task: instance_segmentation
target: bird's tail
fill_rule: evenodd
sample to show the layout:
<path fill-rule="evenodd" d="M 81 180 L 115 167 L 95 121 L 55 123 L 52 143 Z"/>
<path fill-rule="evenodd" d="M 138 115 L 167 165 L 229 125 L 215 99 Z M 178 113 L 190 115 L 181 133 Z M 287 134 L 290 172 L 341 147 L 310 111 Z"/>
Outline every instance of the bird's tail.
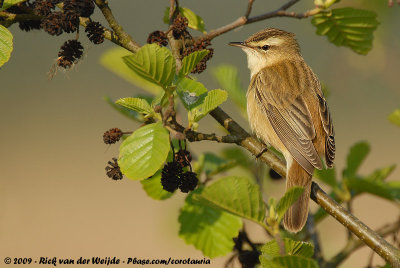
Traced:
<path fill-rule="evenodd" d="M 297 186 L 304 187 L 304 191 L 297 201 L 290 207 L 284 216 L 283 223 L 285 229 L 291 232 L 296 233 L 300 231 L 304 226 L 306 222 L 308 214 L 309 200 L 312 180 L 312 176 L 305 171 L 294 159 L 288 166 L 288 170 L 286 182 L 286 190 L 292 187 Z"/>

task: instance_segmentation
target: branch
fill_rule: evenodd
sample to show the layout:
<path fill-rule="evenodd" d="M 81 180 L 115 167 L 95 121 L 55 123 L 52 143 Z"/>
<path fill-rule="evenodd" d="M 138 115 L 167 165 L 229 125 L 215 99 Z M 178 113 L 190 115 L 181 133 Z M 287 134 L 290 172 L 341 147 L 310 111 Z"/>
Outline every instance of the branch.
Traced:
<path fill-rule="evenodd" d="M 103 37 L 104 35 L 104 38 L 112 42 L 117 45 L 122 47 L 132 52 L 134 52 L 134 50 L 129 46 L 125 46 L 121 41 L 119 37 L 111 30 L 103 26 L 104 32 Z M 80 17 L 80 25 L 86 28 L 91 19 L 88 18 Z"/>
<path fill-rule="evenodd" d="M 286 3 L 279 8 L 274 11 L 265 13 L 254 17 L 249 17 L 251 10 L 253 2 L 254 1 L 250 0 L 249 1 L 248 7 L 245 15 L 237 19 L 231 23 L 221 27 L 206 34 L 200 37 L 200 39 L 208 39 L 210 40 L 222 34 L 235 29 L 244 25 L 275 17 L 290 17 L 300 19 L 307 18 L 320 12 L 322 10 L 319 8 L 315 8 L 311 10 L 307 11 L 303 13 L 287 12 L 286 10 L 301 0 L 291 0 Z"/>
<path fill-rule="evenodd" d="M 329 265 L 326 267 L 337 267 L 337 264 L 344 260 L 353 250 L 361 246 L 363 242 L 394 267 L 400 267 L 400 251 L 385 240 L 376 232 L 371 229 L 353 215 L 346 210 L 339 204 L 325 193 L 317 184 L 313 182 L 311 192 L 311 199 L 318 204 L 338 221 L 361 240 L 350 239 L 346 249 L 339 256 L 335 256 L 332 261 L 333 265 Z"/>
<path fill-rule="evenodd" d="M 137 42 L 133 40 L 131 36 L 124 31 L 122 27 L 116 20 L 111 11 L 111 10 L 108 5 L 108 1 L 104 0 L 95 0 L 96 5 L 97 5 L 103 14 L 103 15 L 108 22 L 110 26 L 119 40 L 118 41 L 121 46 L 133 52 L 136 52 L 140 47 L 140 46 Z"/>
<path fill-rule="evenodd" d="M 346 259 L 351 254 L 356 250 L 365 245 L 362 240 L 355 239 L 353 235 L 348 241 L 345 247 L 328 262 L 325 267 L 328 268 L 332 268 L 336 267 Z M 395 233 L 400 230 L 400 220 L 399 218 L 396 222 L 389 224 L 386 225 L 380 228 L 376 231 L 380 236 L 384 237 L 391 234 Z"/>

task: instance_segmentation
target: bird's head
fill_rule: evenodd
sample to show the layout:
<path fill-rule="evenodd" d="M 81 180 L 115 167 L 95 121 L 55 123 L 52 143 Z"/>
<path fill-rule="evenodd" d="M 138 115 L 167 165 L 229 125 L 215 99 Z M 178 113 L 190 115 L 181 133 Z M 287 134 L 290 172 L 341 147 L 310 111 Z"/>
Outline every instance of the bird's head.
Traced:
<path fill-rule="evenodd" d="M 251 72 L 251 76 L 259 72 L 262 68 L 276 64 L 280 61 L 293 59 L 300 56 L 300 49 L 294 34 L 281 30 L 273 28 L 269 28 L 256 33 L 243 42 L 231 42 L 229 45 L 242 48 L 244 52 L 246 52 L 248 60 L 248 66 Z"/>

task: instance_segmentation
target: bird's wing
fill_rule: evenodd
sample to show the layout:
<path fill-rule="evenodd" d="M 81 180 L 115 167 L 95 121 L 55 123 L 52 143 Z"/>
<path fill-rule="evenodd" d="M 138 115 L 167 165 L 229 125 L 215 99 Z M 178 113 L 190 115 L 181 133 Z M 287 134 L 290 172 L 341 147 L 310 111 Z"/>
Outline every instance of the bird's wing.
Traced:
<path fill-rule="evenodd" d="M 313 173 L 314 168 L 322 169 L 322 164 L 318 154 L 316 151 L 312 141 L 316 134 L 312 118 L 309 110 L 302 96 L 302 94 L 309 84 L 305 79 L 301 79 L 301 70 L 292 64 L 288 63 L 287 66 L 271 67 L 265 68 L 259 72 L 253 81 L 253 85 L 256 98 L 264 110 L 273 128 L 282 142 L 294 158 L 309 174 Z"/>
<path fill-rule="evenodd" d="M 326 134 L 325 149 L 325 159 L 327 167 L 331 168 L 333 166 L 333 162 L 335 157 L 335 140 L 334 136 L 335 136 L 332 120 L 326 100 L 324 97 L 320 87 L 319 85 L 318 89 L 317 94 L 319 102 L 319 110 L 320 116 L 324 130 Z"/>

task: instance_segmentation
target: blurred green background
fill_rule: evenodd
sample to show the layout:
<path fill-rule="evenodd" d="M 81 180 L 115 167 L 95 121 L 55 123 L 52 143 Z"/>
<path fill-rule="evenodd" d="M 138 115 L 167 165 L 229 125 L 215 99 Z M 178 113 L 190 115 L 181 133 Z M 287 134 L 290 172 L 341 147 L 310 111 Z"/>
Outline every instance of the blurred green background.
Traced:
<path fill-rule="evenodd" d="M 107 41 L 99 46 L 92 45 L 82 33 L 81 39 L 85 47 L 85 56 L 74 69 L 66 72 L 61 71 L 50 81 L 47 74 L 55 62 L 59 48 L 65 40 L 74 38 L 75 34 L 53 37 L 42 31 L 23 32 L 14 24 L 10 29 L 14 35 L 14 49 L 10 61 L 0 69 L 1 90 L 0 107 L 1 174 L 0 185 L 0 252 L 2 257 L 63 257 L 68 258 L 100 256 L 150 258 L 203 258 L 200 252 L 185 244 L 177 235 L 179 227 L 177 221 L 178 211 L 186 195 L 180 193 L 166 201 L 155 201 L 147 197 L 138 182 L 127 179 L 117 182 L 106 177 L 104 169 L 107 161 L 118 154 L 118 145 L 108 146 L 102 142 L 102 133 L 111 127 L 118 127 L 125 131 L 134 130 L 139 126 L 112 110 L 103 100 L 104 95 L 114 99 L 146 93 L 107 70 L 99 64 L 100 55 L 115 45 Z M 212 40 L 215 53 L 206 72 L 198 77 L 209 89 L 218 87 L 209 70 L 224 62 L 238 66 L 243 86 L 247 86 L 249 79 L 245 53 L 226 45 L 230 41 L 242 41 L 255 32 L 268 27 L 276 27 L 295 33 L 300 44 L 304 58 L 323 82 L 327 84 L 331 92 L 328 100 L 335 126 L 337 150 L 336 166 L 342 170 L 349 147 L 357 141 L 365 140 L 371 143 L 372 151 L 361 169 L 361 173 L 371 172 L 376 168 L 399 163 L 400 129 L 387 121 L 387 115 L 400 106 L 399 74 L 400 66 L 400 37 L 398 33 L 400 6 L 387 7 L 387 1 L 342 1 L 341 6 L 361 7 L 376 11 L 381 24 L 375 34 L 374 49 L 366 56 L 360 56 L 348 49 L 330 44 L 325 37 L 317 36 L 309 19 L 299 20 L 287 18 L 277 18 L 248 25 Z M 162 18 L 169 1 L 164 0 L 142 1 L 114 1 L 109 2 L 115 16 L 133 38 L 141 44 L 145 43 L 149 32 L 165 29 Z M 207 0 L 201 1 L 185 0 L 180 5 L 190 8 L 204 19 L 208 31 L 227 24 L 244 14 L 247 4 L 246 0 L 215 1 Z M 377 197 L 363 195 L 354 202 L 354 214 L 373 229 L 399 217 L 398 207 Z M 320 224 L 322 247 L 327 258 L 333 256 L 345 244 L 346 229 L 329 217 Z M 363 247 L 340 267 L 365 267 L 371 251 Z M 284 1 L 255 1 L 252 15 L 264 13 L 282 5 Z M 197 153 L 221 149 L 223 145 L 207 142 L 190 144 L 192 152 Z M 216 123 L 208 117 L 200 121 L 200 129 L 206 132 L 219 130 Z M 253 241 L 265 241 L 265 234 L 257 227 L 247 222 Z M 228 101 L 222 106 L 248 130 L 247 124 Z M 270 183 L 270 192 L 278 198 L 284 192 L 284 181 Z M 294 7 L 293 11 L 303 11 L 313 8 L 313 1 L 304 0 Z M 203 267 L 222 267 L 227 258 L 216 258 Z M 399 168 L 388 178 L 395 181 L 400 175 Z M 94 18 L 107 25 L 97 10 Z M 375 256 L 375 263 L 383 263 L 379 256 Z"/>

